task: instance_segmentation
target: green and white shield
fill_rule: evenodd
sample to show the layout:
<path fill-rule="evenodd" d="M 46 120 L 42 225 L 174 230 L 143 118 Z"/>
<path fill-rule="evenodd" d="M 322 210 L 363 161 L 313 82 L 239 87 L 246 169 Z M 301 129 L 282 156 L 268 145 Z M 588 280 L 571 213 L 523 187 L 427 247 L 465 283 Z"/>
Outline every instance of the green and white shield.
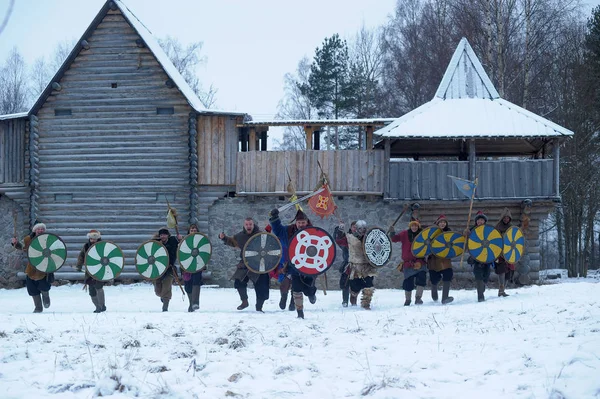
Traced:
<path fill-rule="evenodd" d="M 150 240 L 140 245 L 136 253 L 135 260 L 136 268 L 139 274 L 148 279 L 154 280 L 162 276 L 166 271 L 169 266 L 169 258 L 167 250 L 161 242 Z"/>
<path fill-rule="evenodd" d="M 177 255 L 180 266 L 185 272 L 194 273 L 201 271 L 206 266 L 210 259 L 212 251 L 212 246 L 207 236 L 201 233 L 193 233 L 188 235 L 179 243 Z"/>
<path fill-rule="evenodd" d="M 115 278 L 123 271 L 124 263 L 124 255 L 122 250 L 114 243 L 107 241 L 99 241 L 90 247 L 86 253 L 85 258 L 85 265 L 87 273 L 94 279 L 100 281 L 109 281 Z"/>
<path fill-rule="evenodd" d="M 52 273 L 62 267 L 65 262 L 67 255 L 67 250 L 66 245 L 59 236 L 49 233 L 45 233 L 33 238 L 28 248 L 27 254 L 29 262 L 39 271 L 47 273 Z"/>

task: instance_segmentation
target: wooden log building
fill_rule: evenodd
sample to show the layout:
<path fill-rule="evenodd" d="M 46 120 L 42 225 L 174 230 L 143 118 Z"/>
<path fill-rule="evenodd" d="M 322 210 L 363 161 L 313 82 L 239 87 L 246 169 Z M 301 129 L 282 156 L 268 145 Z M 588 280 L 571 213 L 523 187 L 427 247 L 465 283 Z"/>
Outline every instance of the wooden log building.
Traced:
<path fill-rule="evenodd" d="M 422 222 L 430 224 L 443 212 L 456 230 L 465 223 L 469 201 L 458 192 L 447 175 L 479 180 L 474 211 L 484 209 L 494 224 L 505 206 L 511 209 L 514 221 L 525 229 L 529 247 L 521 269 L 523 283 L 539 271 L 539 223 L 559 201 L 559 150 L 561 141 L 571 136 L 572 132 L 500 98 L 466 39 L 461 40 L 433 100 L 397 119 L 281 121 L 250 121 L 244 113 L 207 110 L 168 59 L 150 32 L 121 0 L 108 0 L 28 113 L 0 116 L 0 196 L 9 199 L 21 216 L 19 230 L 25 232 L 38 220 L 47 224 L 50 231 L 62 236 L 70 250 L 67 265 L 73 265 L 88 230 L 97 229 L 124 249 L 127 264 L 123 278 L 139 278 L 132 263 L 135 250 L 165 223 L 167 199 L 178 212 L 182 228 L 195 221 L 214 240 L 219 232 L 207 224 L 212 204 L 218 199 L 233 195 L 252 199 L 258 196 L 286 196 L 287 177 L 282 171 L 288 169 L 299 193 L 313 191 L 319 176 L 318 160 L 329 177 L 335 196 L 367 196 L 375 205 L 402 208 L 403 203 L 420 203 Z M 287 152 L 267 151 L 267 134 L 269 126 L 300 125 L 306 131 L 307 150 Z M 324 126 L 361 125 L 360 149 L 325 151 L 319 149 L 319 135 Z M 11 237 L 13 226 L 0 226 L 2 237 Z M 65 266 L 62 278 L 77 278 Z M 378 221 L 384 227 L 391 221 Z"/>

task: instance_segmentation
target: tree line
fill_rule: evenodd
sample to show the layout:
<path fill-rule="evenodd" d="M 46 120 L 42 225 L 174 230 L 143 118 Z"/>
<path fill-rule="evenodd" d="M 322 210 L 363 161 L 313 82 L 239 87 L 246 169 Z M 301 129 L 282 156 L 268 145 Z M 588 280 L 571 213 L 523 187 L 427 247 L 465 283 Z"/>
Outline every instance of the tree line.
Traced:
<path fill-rule="evenodd" d="M 588 16 L 578 0 L 398 0 L 394 11 L 386 23 L 373 29 L 362 28 L 348 42 L 336 35 L 326 38 L 316 50 L 312 59 L 304 58 L 299 61 L 296 71 L 285 75 L 284 96 L 280 102 L 278 117 L 289 119 L 399 117 L 432 99 L 458 42 L 466 36 L 501 97 L 576 132 L 573 139 L 566 141 L 562 149 L 560 166 L 562 203 L 550 219 L 548 229 L 555 232 L 551 245 L 544 246 L 546 261 L 556 258 L 552 266 L 568 267 L 570 276 L 586 276 L 588 267 L 598 267 L 600 236 L 597 228 L 600 200 L 599 136 L 600 116 L 600 7 L 596 7 Z M 348 130 L 322 134 L 323 148 L 358 148 L 357 133 Z M 304 132 L 297 128 L 287 128 L 279 145 L 282 150 L 303 149 L 305 145 Z"/>

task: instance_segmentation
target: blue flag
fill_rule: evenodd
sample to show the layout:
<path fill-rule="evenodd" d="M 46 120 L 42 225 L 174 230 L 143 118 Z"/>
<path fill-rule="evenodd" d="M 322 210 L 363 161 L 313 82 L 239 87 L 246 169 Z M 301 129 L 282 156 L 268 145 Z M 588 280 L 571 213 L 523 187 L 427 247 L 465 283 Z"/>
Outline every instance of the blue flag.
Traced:
<path fill-rule="evenodd" d="M 460 178 L 448 175 L 448 177 L 450 177 L 457 187 L 459 191 L 471 199 L 474 195 L 475 190 L 477 185 L 475 182 Z"/>

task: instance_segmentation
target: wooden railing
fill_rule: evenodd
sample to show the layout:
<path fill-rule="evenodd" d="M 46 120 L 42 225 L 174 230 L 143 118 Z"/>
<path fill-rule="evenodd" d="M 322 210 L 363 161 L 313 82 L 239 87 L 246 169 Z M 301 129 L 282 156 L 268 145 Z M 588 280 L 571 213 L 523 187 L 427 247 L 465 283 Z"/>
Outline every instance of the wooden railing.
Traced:
<path fill-rule="evenodd" d="M 318 182 L 320 175 L 319 163 L 329 178 L 331 190 L 340 194 L 367 194 L 382 195 L 384 184 L 384 152 L 380 150 L 351 150 L 317 151 L 305 151 L 277 152 L 260 151 L 238 152 L 237 157 L 237 169 L 236 190 L 239 195 L 253 195 L 285 193 L 290 178 L 295 185 L 297 192 L 306 192 L 314 190 Z"/>

